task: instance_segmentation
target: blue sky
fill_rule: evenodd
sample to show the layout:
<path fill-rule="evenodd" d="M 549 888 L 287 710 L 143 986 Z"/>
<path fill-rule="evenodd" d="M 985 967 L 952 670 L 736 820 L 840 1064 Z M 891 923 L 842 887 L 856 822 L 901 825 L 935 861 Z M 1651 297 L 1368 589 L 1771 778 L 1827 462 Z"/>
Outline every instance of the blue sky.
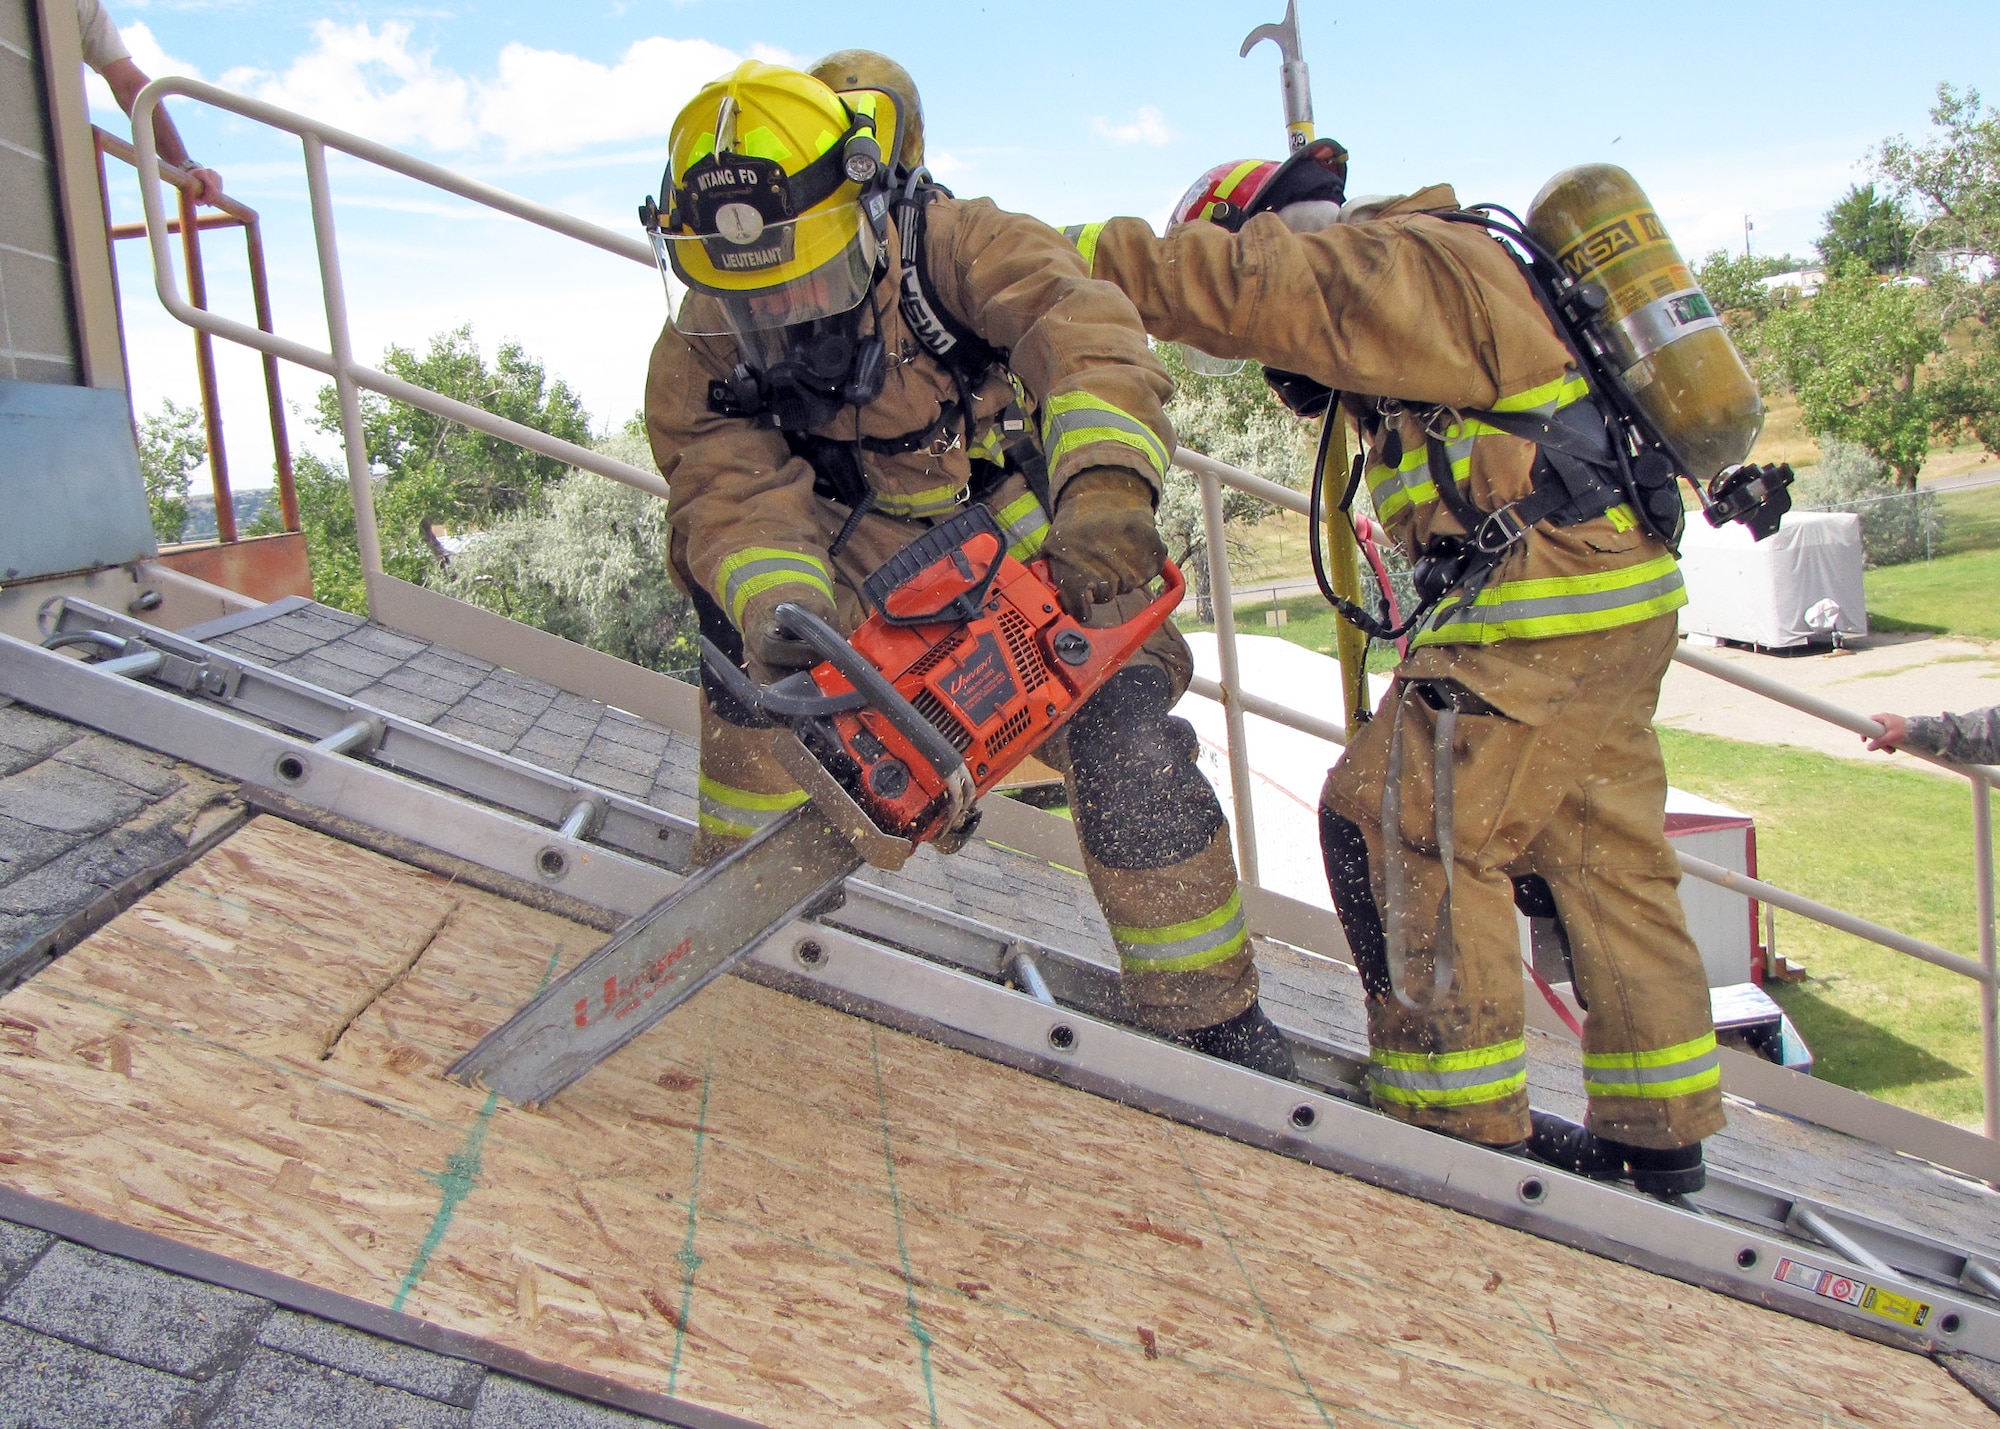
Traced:
<path fill-rule="evenodd" d="M 1275 47 L 1237 57 L 1245 33 L 1282 13 L 1281 2 L 814 6 L 783 0 L 537 4 L 483 0 L 427 5 L 250 0 L 110 0 L 113 14 L 149 71 L 193 74 L 338 124 L 612 226 L 632 225 L 636 200 L 657 187 L 667 125 L 694 88 L 744 55 L 805 60 L 846 45 L 876 47 L 901 59 L 923 89 L 932 163 L 953 188 L 1063 223 L 1132 212 L 1158 221 L 1194 175 L 1216 161 L 1282 151 Z M 1609 159 L 1636 173 L 1688 254 L 1741 242 L 1747 213 L 1758 250 L 1808 252 L 1824 209 L 1864 172 L 1866 151 L 1890 133 L 1921 133 L 1939 80 L 2000 93 L 2000 4 L 1723 4 L 1605 7 L 1583 23 L 1552 7 L 1537 31 L 1520 24 L 1527 8 L 1465 3 L 1369 6 L 1300 0 L 1319 127 L 1353 151 L 1351 192 L 1400 192 L 1445 179 L 1464 197 L 1524 205 L 1547 176 L 1574 163 Z M 599 425 L 621 421 L 639 404 L 646 352 L 664 309 L 660 285 L 644 271 L 343 162 L 333 176 L 358 349 L 368 355 L 469 319 L 486 345 L 514 336 L 580 389 Z M 181 100 L 175 111 L 192 151 L 265 217 L 280 330 L 321 345 L 325 337 L 296 144 Z M 194 391 L 185 332 L 144 303 L 153 281 L 138 243 L 120 254 L 139 408 Z M 255 363 L 230 354 L 223 365 L 239 485 L 269 458 L 254 429 Z M 236 249 L 211 237 L 217 306 L 247 313 Z M 137 216 L 130 176 L 113 173 L 114 207 Z M 288 370 L 288 395 L 305 400 L 319 380 Z M 101 86 L 94 93 L 100 123 L 118 119 Z"/>

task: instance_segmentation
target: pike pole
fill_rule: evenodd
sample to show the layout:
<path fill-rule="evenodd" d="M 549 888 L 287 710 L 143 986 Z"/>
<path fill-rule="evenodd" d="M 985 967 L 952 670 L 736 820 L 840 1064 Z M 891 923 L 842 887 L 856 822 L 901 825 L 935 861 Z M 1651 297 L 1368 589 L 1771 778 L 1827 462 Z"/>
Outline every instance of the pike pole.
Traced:
<path fill-rule="evenodd" d="M 1309 74 L 1300 44 L 1295 0 L 1289 0 L 1283 21 L 1257 27 L 1244 40 L 1239 55 L 1244 58 L 1263 40 L 1273 41 L 1281 51 L 1280 82 L 1290 151 L 1297 151 L 1316 137 Z M 1322 514 L 1329 577 L 1338 595 L 1362 605 L 1358 545 L 1349 515 L 1330 501 Z M 1342 670 L 1343 722 L 1350 731 L 1370 713 L 1365 662 L 1366 636 L 1345 619 L 1335 617 L 1336 653 Z M 1325 491 L 1345 491 L 1349 459 L 1345 429 L 1337 400 L 1322 418 L 1334 427 L 1320 444 L 1324 466 L 1314 474 Z"/>

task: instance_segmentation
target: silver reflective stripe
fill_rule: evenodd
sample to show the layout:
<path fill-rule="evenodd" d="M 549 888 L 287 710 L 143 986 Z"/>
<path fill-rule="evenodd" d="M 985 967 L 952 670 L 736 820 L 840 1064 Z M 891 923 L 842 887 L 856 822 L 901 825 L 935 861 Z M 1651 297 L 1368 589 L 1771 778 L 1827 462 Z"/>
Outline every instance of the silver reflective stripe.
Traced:
<path fill-rule="evenodd" d="M 1005 524 L 1003 534 L 1011 554 L 1017 559 L 1024 559 L 1038 549 L 1050 526 L 1049 519 L 1037 501 L 1030 497 L 1030 507 L 1026 514 Z"/>
<path fill-rule="evenodd" d="M 1520 1056 L 1486 1066 L 1450 1071 L 1422 1071 L 1389 1067 L 1377 1062 L 1370 1064 L 1369 1077 L 1374 1082 L 1416 1091 L 1439 1091 L 1464 1089 L 1502 1082 L 1523 1075 L 1528 1062 L 1524 1053 Z"/>
<path fill-rule="evenodd" d="M 1099 405 L 1093 403 L 1055 412 L 1050 418 L 1045 429 L 1044 446 L 1052 462 L 1066 454 L 1066 444 L 1093 429 L 1109 429 L 1127 432 L 1140 439 L 1141 449 L 1148 455 L 1157 471 L 1163 475 L 1170 463 L 1160 438 L 1146 425 L 1130 415 L 1107 404 Z"/>
<path fill-rule="evenodd" d="M 1175 962 L 1242 942 L 1245 934 L 1245 922 L 1240 908 L 1234 916 L 1217 928 L 1182 939 L 1166 942 L 1129 942 L 1118 938 L 1114 929 L 1114 941 L 1123 962 L 1144 965 Z"/>
<path fill-rule="evenodd" d="M 1457 623 L 1494 625 L 1517 621 L 1598 613 L 1638 605 L 1681 589 L 1685 581 L 1677 567 L 1666 574 L 1641 584 L 1585 593 L 1534 597 L 1461 607 L 1451 613 L 1438 628 Z"/>
<path fill-rule="evenodd" d="M 1586 1088 L 1601 1085 L 1650 1085 L 1682 1080 L 1719 1067 L 1719 1050 L 1713 1049 L 1684 1061 L 1659 1066 L 1641 1067 L 1622 1066 L 1610 1067 L 1586 1067 L 1584 1074 Z"/>
<path fill-rule="evenodd" d="M 825 568 L 818 562 L 808 557 L 793 555 L 775 555 L 747 562 L 732 569 L 726 578 L 723 597 L 725 607 L 740 617 L 738 593 L 746 584 L 763 575 L 781 573 L 791 573 L 824 592 L 829 585 Z"/>

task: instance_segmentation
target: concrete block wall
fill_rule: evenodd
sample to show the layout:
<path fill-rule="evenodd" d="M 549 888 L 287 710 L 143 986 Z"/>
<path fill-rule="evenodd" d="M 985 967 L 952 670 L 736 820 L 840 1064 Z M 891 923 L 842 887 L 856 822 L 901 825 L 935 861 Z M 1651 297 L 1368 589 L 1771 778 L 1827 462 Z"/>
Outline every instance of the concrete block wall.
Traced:
<path fill-rule="evenodd" d="M 0 379 L 74 384 L 82 381 L 72 293 L 34 0 L 0 0 Z"/>

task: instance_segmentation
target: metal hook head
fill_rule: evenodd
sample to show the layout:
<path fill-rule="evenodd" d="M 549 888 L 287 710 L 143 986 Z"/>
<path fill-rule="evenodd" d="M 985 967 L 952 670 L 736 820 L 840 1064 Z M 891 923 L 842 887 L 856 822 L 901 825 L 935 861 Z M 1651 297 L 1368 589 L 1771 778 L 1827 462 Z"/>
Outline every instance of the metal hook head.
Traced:
<path fill-rule="evenodd" d="M 1295 62 L 1302 60 L 1302 54 L 1296 18 L 1296 0 L 1288 0 L 1286 15 L 1281 22 L 1265 24 L 1254 29 L 1243 42 L 1238 57 L 1246 57 L 1257 44 L 1268 39 L 1279 45 L 1282 61 Z"/>

